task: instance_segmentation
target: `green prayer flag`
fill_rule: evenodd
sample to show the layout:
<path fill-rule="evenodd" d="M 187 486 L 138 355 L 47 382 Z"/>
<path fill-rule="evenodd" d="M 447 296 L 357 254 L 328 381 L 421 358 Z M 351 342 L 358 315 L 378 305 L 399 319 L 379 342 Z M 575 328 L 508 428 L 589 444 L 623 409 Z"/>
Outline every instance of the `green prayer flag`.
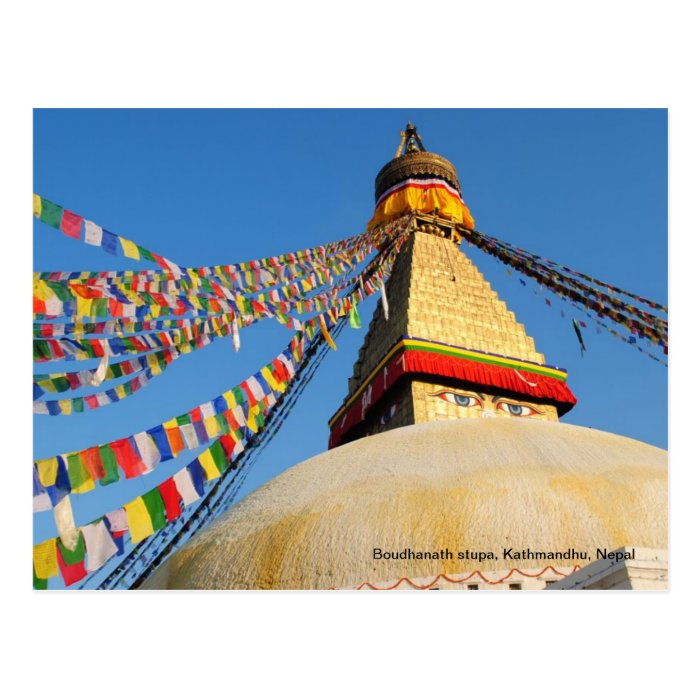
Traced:
<path fill-rule="evenodd" d="M 233 393 L 236 399 L 237 405 L 245 405 L 247 402 L 247 398 L 245 394 L 242 389 L 238 386 L 233 388 Z"/>
<path fill-rule="evenodd" d="M 106 317 L 110 316 L 109 309 L 109 299 L 105 298 L 98 298 L 92 300 L 93 305 L 92 309 L 93 313 L 96 317 Z"/>
<path fill-rule="evenodd" d="M 221 430 L 222 434 L 228 433 L 231 430 L 223 414 L 216 414 L 215 418 Z"/>
<path fill-rule="evenodd" d="M 70 390 L 70 384 L 69 380 L 65 377 L 58 377 L 52 380 L 55 391 L 62 392 Z"/>
<path fill-rule="evenodd" d="M 142 247 L 137 245 L 137 248 L 142 259 L 148 260 L 154 262 L 156 262 L 153 256 L 150 251 Z"/>
<path fill-rule="evenodd" d="M 42 206 L 40 220 L 53 227 L 59 229 L 61 224 L 63 212 L 63 208 L 41 197 L 41 202 Z"/>
<path fill-rule="evenodd" d="M 71 301 L 73 297 L 70 291 L 65 285 L 55 281 L 51 280 L 46 280 L 45 283 L 54 293 L 61 302 Z"/>
<path fill-rule="evenodd" d="M 165 507 L 163 499 L 157 487 L 141 496 L 144 502 L 148 511 L 153 527 L 154 531 L 157 531 L 166 525 Z"/>
<path fill-rule="evenodd" d="M 187 414 L 183 414 L 176 417 L 176 422 L 178 426 L 183 426 L 188 425 L 192 423 L 191 417 Z"/>
<path fill-rule="evenodd" d="M 72 490 L 77 489 L 92 478 L 86 468 L 83 464 L 79 453 L 69 454 L 67 461 L 67 467 L 68 475 Z"/>
<path fill-rule="evenodd" d="M 72 551 L 67 549 L 63 544 L 60 538 L 57 538 L 57 544 L 64 562 L 68 566 L 77 564 L 83 562 L 85 558 L 85 544 L 83 535 L 81 531 L 79 531 L 79 538 L 75 550 Z"/>
<path fill-rule="evenodd" d="M 100 459 L 106 475 L 100 479 L 100 485 L 107 485 L 118 481 L 120 477 L 115 454 L 109 445 L 104 445 L 99 448 Z"/>
<path fill-rule="evenodd" d="M 350 327 L 354 329 L 358 329 L 362 327 L 361 321 L 357 307 L 355 302 L 353 303 L 349 315 L 349 321 Z"/>
<path fill-rule="evenodd" d="M 221 473 L 225 471 L 228 466 L 228 460 L 226 456 L 225 451 L 221 443 L 218 440 L 210 446 L 209 450 L 214 462 Z"/>

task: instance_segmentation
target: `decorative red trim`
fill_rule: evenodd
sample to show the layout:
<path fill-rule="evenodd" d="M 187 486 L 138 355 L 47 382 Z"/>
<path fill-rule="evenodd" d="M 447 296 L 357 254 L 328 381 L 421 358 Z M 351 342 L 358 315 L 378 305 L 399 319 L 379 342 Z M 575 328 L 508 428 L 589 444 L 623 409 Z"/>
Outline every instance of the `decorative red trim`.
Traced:
<path fill-rule="evenodd" d="M 356 590 L 361 590 L 366 587 L 372 590 L 395 590 L 403 581 L 407 583 L 417 590 L 425 590 L 435 585 L 441 578 L 451 583 L 464 583 L 477 576 L 486 583 L 492 585 L 497 585 L 507 580 L 515 573 L 531 578 L 539 577 L 549 570 L 553 573 L 564 577 L 572 574 L 581 568 L 580 565 L 575 565 L 569 573 L 559 571 L 549 564 L 540 571 L 536 573 L 528 573 L 516 568 L 511 569 L 506 575 L 499 579 L 494 581 L 490 580 L 480 571 L 475 571 L 463 578 L 458 579 L 452 578 L 444 573 L 438 574 L 433 581 L 424 585 L 418 584 L 407 577 L 403 577 L 390 586 L 386 587 L 380 587 L 367 581 L 356 587 Z M 339 590 L 334 587 L 329 590 Z"/>
<path fill-rule="evenodd" d="M 460 380 L 486 387 L 504 390 L 551 402 L 555 405 L 560 415 L 566 414 L 576 403 L 576 398 L 564 381 L 527 371 L 494 365 L 423 350 L 401 350 L 395 354 L 356 400 L 346 408 L 345 413 L 333 424 L 329 441 L 329 449 L 337 446 L 348 431 L 363 421 L 367 413 L 401 377 L 411 374 L 422 374 Z"/>

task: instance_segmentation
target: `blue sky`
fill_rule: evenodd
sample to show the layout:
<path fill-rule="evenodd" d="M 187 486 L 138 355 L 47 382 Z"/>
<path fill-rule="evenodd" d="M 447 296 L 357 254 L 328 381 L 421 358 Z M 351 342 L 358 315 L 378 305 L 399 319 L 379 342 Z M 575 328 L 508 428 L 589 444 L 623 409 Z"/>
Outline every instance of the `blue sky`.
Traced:
<path fill-rule="evenodd" d="M 427 149 L 448 157 L 457 168 L 465 198 L 479 230 L 661 303 L 667 302 L 667 114 L 665 110 L 37 110 L 34 119 L 34 191 L 183 265 L 231 263 L 304 248 L 361 232 L 372 214 L 375 173 L 393 156 L 401 130 L 409 119 L 415 123 Z M 584 330 L 588 352 L 581 358 L 570 317 L 585 318 L 557 299 L 549 308 L 530 282 L 525 289 L 499 263 L 475 249 L 463 247 L 552 363 L 569 369 L 569 382 L 580 403 L 563 420 L 667 447 L 667 369 L 609 335 Z M 40 458 L 112 440 L 159 423 L 223 392 L 269 361 L 288 341 L 290 332 L 271 321 L 242 331 L 242 352 L 235 354 L 228 338 L 180 359 L 133 398 L 90 412 L 69 417 L 35 417 L 34 456 Z M 346 328 L 281 431 L 255 465 L 241 496 L 295 463 L 327 449 L 327 420 L 341 403 L 363 333 Z M 34 270 L 114 269 L 128 264 L 65 237 L 41 223 L 34 222 Z M 184 459 L 159 466 L 155 473 L 73 498 L 77 524 L 82 524 L 134 498 L 179 469 Z M 55 534 L 50 513 L 35 517 L 35 541 Z M 359 308 L 366 327 L 376 301 L 372 298 Z"/>

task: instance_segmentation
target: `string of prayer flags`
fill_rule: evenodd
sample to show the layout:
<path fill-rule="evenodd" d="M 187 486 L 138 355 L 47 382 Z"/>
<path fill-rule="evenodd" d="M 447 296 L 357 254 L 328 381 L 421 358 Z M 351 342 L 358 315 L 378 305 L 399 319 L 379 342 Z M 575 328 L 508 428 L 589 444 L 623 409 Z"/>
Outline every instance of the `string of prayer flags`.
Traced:
<path fill-rule="evenodd" d="M 136 244 L 128 239 L 118 236 L 107 231 L 92 222 L 83 226 L 84 218 L 65 209 L 61 206 L 35 194 L 32 213 L 44 223 L 56 229 L 61 230 L 65 235 L 81 241 L 82 229 L 85 228 L 84 242 L 94 246 L 98 242 L 102 249 L 111 254 L 117 254 L 117 240 L 121 245 L 124 256 L 136 259 L 142 258 L 139 251 L 143 250 L 149 260 L 156 262 L 162 267 L 175 271 L 179 271 L 180 267 L 163 257 Z M 89 239 L 87 234 L 89 230 Z"/>

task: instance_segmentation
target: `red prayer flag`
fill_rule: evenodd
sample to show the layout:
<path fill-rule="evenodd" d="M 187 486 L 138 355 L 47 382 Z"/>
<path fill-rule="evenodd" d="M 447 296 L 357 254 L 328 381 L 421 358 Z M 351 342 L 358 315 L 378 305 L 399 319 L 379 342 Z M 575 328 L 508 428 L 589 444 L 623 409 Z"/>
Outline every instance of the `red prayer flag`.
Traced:
<path fill-rule="evenodd" d="M 142 475 L 147 471 L 146 467 L 141 460 L 140 456 L 134 449 L 130 443 L 128 438 L 123 438 L 109 444 L 116 457 L 118 465 L 122 468 L 127 479 Z"/>
<path fill-rule="evenodd" d="M 166 517 L 169 522 L 175 520 L 181 513 L 180 500 L 180 496 L 173 478 L 171 478 L 157 486 L 165 505 Z"/>
<path fill-rule="evenodd" d="M 235 441 L 230 434 L 224 434 L 219 440 L 225 452 L 226 457 L 228 461 L 230 461 L 235 447 Z"/>
<path fill-rule="evenodd" d="M 80 239 L 80 232 L 82 220 L 82 217 L 64 209 L 61 224 L 61 229 L 65 235 L 75 239 Z"/>
<path fill-rule="evenodd" d="M 69 565 L 64 562 L 60 547 L 57 546 L 57 556 L 59 568 L 63 579 L 66 586 L 69 586 L 76 582 L 81 580 L 86 577 L 87 573 L 84 565 L 84 561 L 81 561 L 75 564 Z"/>
<path fill-rule="evenodd" d="M 107 476 L 106 472 L 101 460 L 99 447 L 92 447 L 82 452 L 82 461 L 87 470 L 94 481 L 99 481 Z"/>

